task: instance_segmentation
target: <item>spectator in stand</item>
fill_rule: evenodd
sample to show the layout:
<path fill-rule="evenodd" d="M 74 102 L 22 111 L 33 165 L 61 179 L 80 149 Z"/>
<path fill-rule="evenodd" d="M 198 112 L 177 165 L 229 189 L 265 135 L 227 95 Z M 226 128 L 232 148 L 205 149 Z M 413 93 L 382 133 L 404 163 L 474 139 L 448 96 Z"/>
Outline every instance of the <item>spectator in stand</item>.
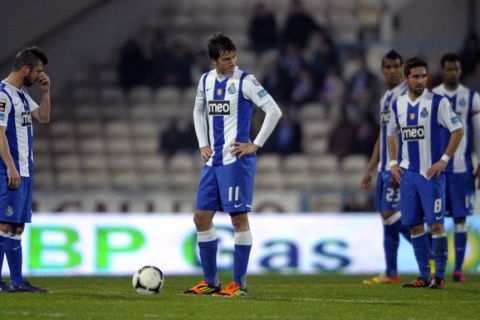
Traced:
<path fill-rule="evenodd" d="M 358 129 L 357 125 L 349 120 L 346 110 L 344 109 L 341 113 L 338 121 L 334 127 L 331 131 L 329 135 L 329 152 L 337 156 L 338 160 L 342 160 L 347 155 L 356 153 L 357 149 L 358 142 L 357 135 Z"/>
<path fill-rule="evenodd" d="M 264 77 L 262 79 L 262 83 L 265 89 L 280 102 L 284 103 L 288 101 L 293 88 L 293 80 L 290 76 L 288 70 L 282 67 L 280 63 L 279 59 L 277 55 L 272 55 L 266 62 L 266 69 Z"/>
<path fill-rule="evenodd" d="M 271 137 L 263 148 L 265 153 L 278 153 L 282 155 L 297 154 L 303 152 L 302 143 L 302 132 L 300 124 L 295 116 L 295 108 L 291 106 L 284 109 L 284 112 L 283 116 L 278 123 Z"/>
<path fill-rule="evenodd" d="M 254 7 L 254 12 L 252 17 L 249 23 L 248 31 L 248 35 L 250 40 L 250 45 L 257 55 L 261 55 L 265 51 L 276 47 L 277 41 L 277 33 L 275 16 L 272 13 L 263 2 L 258 2 Z"/>
<path fill-rule="evenodd" d="M 335 47 L 332 40 L 326 35 L 321 33 L 317 33 L 315 37 L 314 50 L 310 64 L 310 68 L 312 72 L 314 79 L 316 88 L 321 88 L 328 73 L 332 68 L 340 69 L 339 58 L 339 53 Z"/>
<path fill-rule="evenodd" d="M 166 84 L 166 75 L 168 71 L 171 64 L 171 54 L 167 47 L 165 40 L 162 34 L 158 33 L 154 38 L 151 44 L 151 57 L 149 63 L 149 76 L 148 74 L 149 81 L 148 81 L 152 88 L 156 89 Z"/>
<path fill-rule="evenodd" d="M 373 115 L 369 113 L 364 113 L 361 121 L 359 124 L 357 133 L 358 143 L 358 152 L 368 157 L 372 154 L 378 135 L 380 129 Z"/>
<path fill-rule="evenodd" d="M 167 68 L 165 79 L 165 84 L 171 86 L 176 86 L 183 89 L 189 87 L 192 83 L 193 56 L 186 46 L 180 43 L 176 43 Z"/>
<path fill-rule="evenodd" d="M 480 46 L 479 39 L 476 33 L 472 32 L 472 33 L 468 34 L 465 40 L 464 46 L 461 49 L 459 54 L 462 67 L 462 71 L 463 77 L 465 77 L 470 74 L 474 73 L 475 64 L 480 61 Z"/>
<path fill-rule="evenodd" d="M 281 58 L 281 67 L 288 71 L 289 77 L 296 81 L 298 80 L 302 69 L 306 64 L 301 52 L 296 45 L 292 44 L 288 44 L 282 51 Z"/>
<path fill-rule="evenodd" d="M 121 50 L 119 62 L 117 67 L 120 84 L 124 92 L 127 93 L 131 89 L 136 86 L 144 84 L 146 80 L 147 64 L 147 60 L 140 44 L 135 39 L 128 39 L 123 46 Z"/>
<path fill-rule="evenodd" d="M 357 122 L 361 120 L 362 113 L 367 112 L 372 114 L 376 114 L 375 110 L 378 92 L 378 81 L 375 75 L 368 68 L 366 60 L 364 56 L 362 56 L 359 61 L 359 68 L 353 75 L 349 83 L 348 89 L 349 95 L 348 101 L 349 103 L 348 112 Z"/>
<path fill-rule="evenodd" d="M 290 3 L 289 11 L 283 33 L 283 40 L 284 44 L 293 44 L 300 49 L 304 49 L 306 47 L 311 36 L 314 32 L 319 31 L 323 33 L 326 32 L 321 28 L 320 28 L 311 16 L 306 12 L 304 10 L 302 2 L 299 0 L 291 0 Z"/>
<path fill-rule="evenodd" d="M 300 107 L 309 102 L 313 100 L 314 96 L 314 85 L 312 77 L 310 71 L 307 67 L 303 67 L 300 72 L 297 80 L 295 83 L 291 96 L 291 102 L 295 104 L 296 106 Z"/>
<path fill-rule="evenodd" d="M 336 68 L 331 68 L 328 72 L 320 92 L 320 101 L 325 104 L 326 110 L 330 117 L 336 117 L 340 112 L 341 106 L 345 91 L 345 84 L 343 79 L 338 69 Z"/>
<path fill-rule="evenodd" d="M 163 154 L 168 159 L 169 159 L 179 152 L 189 152 L 193 153 L 197 148 L 197 144 L 195 139 L 192 139 L 193 125 L 194 124 L 190 123 L 183 129 L 177 118 L 173 117 L 169 122 L 169 126 L 165 130 L 160 133 L 159 142 L 159 153 Z"/>
<path fill-rule="evenodd" d="M 464 84 L 468 87 L 478 92 L 480 92 L 480 59 L 475 65 L 474 72 L 469 75 L 465 77 Z"/>

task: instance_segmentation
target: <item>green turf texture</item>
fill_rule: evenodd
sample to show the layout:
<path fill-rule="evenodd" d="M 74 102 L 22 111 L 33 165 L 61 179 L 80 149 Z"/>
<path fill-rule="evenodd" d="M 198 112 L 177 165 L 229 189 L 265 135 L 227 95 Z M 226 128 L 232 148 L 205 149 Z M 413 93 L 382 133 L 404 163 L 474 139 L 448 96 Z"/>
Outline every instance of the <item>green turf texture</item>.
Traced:
<path fill-rule="evenodd" d="M 199 276 L 167 276 L 164 288 L 159 294 L 151 295 L 137 294 L 132 287 L 130 277 L 65 277 L 31 278 L 32 283 L 50 290 L 50 294 L 14 293 L 0 293 L 0 319 L 106 319 L 110 320 L 123 319 L 311 319 L 446 319 L 453 320 L 480 319 L 480 275 L 469 275 L 469 282 L 460 284 L 448 281 L 445 289 L 437 290 L 422 288 L 411 289 L 403 288 L 399 285 L 382 285 L 370 286 L 362 285 L 361 281 L 366 276 L 326 275 L 303 275 L 282 275 L 250 276 L 248 280 L 250 298 L 229 298 L 205 296 L 185 296 L 180 294 L 182 290 L 189 288 L 199 280 Z M 412 280 L 414 276 L 404 274 L 402 281 Z M 225 284 L 230 280 L 228 275 L 221 275 Z"/>

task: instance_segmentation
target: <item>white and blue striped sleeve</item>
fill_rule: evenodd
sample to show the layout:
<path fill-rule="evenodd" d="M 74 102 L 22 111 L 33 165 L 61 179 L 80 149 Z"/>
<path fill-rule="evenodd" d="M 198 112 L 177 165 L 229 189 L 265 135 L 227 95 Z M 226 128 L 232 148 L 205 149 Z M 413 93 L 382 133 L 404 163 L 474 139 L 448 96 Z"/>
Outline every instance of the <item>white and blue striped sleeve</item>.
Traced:
<path fill-rule="evenodd" d="M 253 75 L 249 75 L 244 79 L 243 86 L 243 94 L 245 98 L 253 102 L 258 107 L 262 109 L 266 114 L 260 130 L 253 143 L 261 148 L 271 134 L 282 115 L 280 108 L 271 96 L 261 85 L 255 78 Z"/>
<path fill-rule="evenodd" d="M 195 100 L 193 115 L 194 126 L 197 138 L 199 144 L 199 148 L 209 146 L 208 139 L 207 114 L 206 116 L 206 99 L 203 86 L 203 78 L 207 76 L 207 74 L 201 77 L 198 85 Z"/>
<path fill-rule="evenodd" d="M 399 100 L 394 100 L 391 105 L 389 117 L 389 121 L 387 125 L 387 135 L 390 136 L 397 136 L 398 132 L 398 125 L 396 117 L 397 109 L 397 101 Z"/>
<path fill-rule="evenodd" d="M 0 92 L 0 126 L 6 127 L 8 123 L 8 116 L 10 112 L 11 108 L 11 103 L 9 98 L 4 92 Z"/>
<path fill-rule="evenodd" d="M 437 119 L 440 124 L 451 132 L 464 127 L 463 126 L 457 114 L 453 110 L 450 103 L 447 98 L 442 98 L 439 103 L 438 110 Z"/>

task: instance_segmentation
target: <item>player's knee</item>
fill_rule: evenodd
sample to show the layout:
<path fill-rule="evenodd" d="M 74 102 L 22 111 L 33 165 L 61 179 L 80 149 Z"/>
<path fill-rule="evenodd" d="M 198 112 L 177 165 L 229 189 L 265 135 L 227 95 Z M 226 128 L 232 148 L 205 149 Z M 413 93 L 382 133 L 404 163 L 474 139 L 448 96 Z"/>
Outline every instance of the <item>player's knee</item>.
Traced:
<path fill-rule="evenodd" d="M 421 234 L 425 232 L 425 229 L 423 224 L 418 224 L 420 225 L 416 225 L 410 226 L 410 232 L 412 236 L 416 236 Z"/>
<path fill-rule="evenodd" d="M 193 220 L 195 225 L 197 229 L 197 230 L 204 231 L 212 227 L 212 218 L 214 217 L 209 214 L 204 214 L 201 212 L 197 212 L 196 210 Z"/>
<path fill-rule="evenodd" d="M 236 214 L 231 216 L 232 225 L 233 225 L 235 232 L 249 231 L 247 230 L 251 229 L 249 227 L 248 216 L 246 213 L 242 213 L 240 214 Z"/>
<path fill-rule="evenodd" d="M 430 227 L 430 231 L 432 235 L 440 235 L 444 233 L 445 233 L 444 225 L 442 224 L 437 223 L 435 224 L 431 224 Z"/>

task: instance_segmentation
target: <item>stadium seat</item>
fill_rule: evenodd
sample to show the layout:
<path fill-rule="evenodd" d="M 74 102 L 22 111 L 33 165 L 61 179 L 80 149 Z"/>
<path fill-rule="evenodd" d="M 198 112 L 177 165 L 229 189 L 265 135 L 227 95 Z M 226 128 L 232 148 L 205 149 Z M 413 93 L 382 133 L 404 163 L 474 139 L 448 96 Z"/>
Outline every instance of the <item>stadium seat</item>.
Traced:
<path fill-rule="evenodd" d="M 329 212 L 336 213 L 341 211 L 342 205 L 342 198 L 341 194 L 337 193 L 333 193 L 326 191 L 328 192 L 323 192 L 309 198 L 309 209 L 314 212 Z"/>
<path fill-rule="evenodd" d="M 124 100 L 124 96 L 121 88 L 117 86 L 105 86 L 107 87 L 102 87 L 100 90 L 99 97 L 103 103 L 110 103 L 121 102 Z"/>
<path fill-rule="evenodd" d="M 169 172 L 173 172 L 177 173 L 181 172 L 185 173 L 186 172 L 193 172 L 194 168 L 196 168 L 196 165 L 194 163 L 193 155 L 188 153 L 178 153 L 167 161 L 167 169 Z"/>
<path fill-rule="evenodd" d="M 257 159 L 257 166 L 256 168 L 257 172 L 278 172 L 280 171 L 281 163 L 281 157 L 277 154 L 261 154 Z"/>
<path fill-rule="evenodd" d="M 174 87 L 164 87 L 156 90 L 154 94 L 154 102 L 155 104 L 160 103 L 175 103 L 179 101 L 180 97 L 180 91 L 178 88 Z"/>
<path fill-rule="evenodd" d="M 269 190 L 267 191 L 276 190 L 283 190 L 285 186 L 285 182 L 286 178 L 279 172 L 278 173 L 270 172 L 261 172 L 263 171 L 256 173 L 255 182 L 255 188 L 259 190 Z"/>
<path fill-rule="evenodd" d="M 66 155 L 58 156 L 54 158 L 54 160 L 55 168 L 59 170 L 68 171 L 72 170 L 77 172 L 80 168 L 80 162 L 78 156 L 75 154 L 68 154 Z"/>
<path fill-rule="evenodd" d="M 287 174 L 287 176 L 284 181 L 286 189 L 302 191 L 306 191 L 311 189 L 314 183 L 314 177 L 308 171 L 304 171 L 302 172 L 295 172 L 295 174 Z"/>
<path fill-rule="evenodd" d="M 64 171 L 60 171 L 55 175 L 56 179 L 56 187 L 60 189 L 72 190 L 76 190 L 82 188 L 83 184 L 82 183 L 82 174 L 78 171 L 70 170 L 66 170 Z"/>
<path fill-rule="evenodd" d="M 110 186 L 108 173 L 105 171 L 100 170 L 98 171 L 94 171 L 86 172 L 82 174 L 82 180 L 84 187 L 90 189 L 88 190 L 97 189 L 108 189 Z"/>
<path fill-rule="evenodd" d="M 148 86 L 139 86 L 134 88 L 129 92 L 128 96 L 128 100 L 133 103 L 150 103 L 150 102 L 152 98 L 152 91 L 150 87 Z"/>
<path fill-rule="evenodd" d="M 55 154 L 70 153 L 74 153 L 77 151 L 76 144 L 76 139 L 72 136 L 67 136 L 63 138 L 58 137 L 57 139 L 52 139 L 51 145 L 51 149 Z"/>
<path fill-rule="evenodd" d="M 115 172 L 121 172 L 134 171 L 136 166 L 134 158 L 130 155 L 127 154 L 120 157 L 115 155 L 111 155 L 107 157 L 107 164 L 109 169 Z"/>
<path fill-rule="evenodd" d="M 124 138 L 128 138 L 131 134 L 131 132 L 130 123 L 125 120 L 117 120 L 106 124 L 105 127 L 105 133 L 107 136 L 107 138 L 120 138 L 120 137 Z"/>
<path fill-rule="evenodd" d="M 110 137 L 106 146 L 106 151 L 111 155 L 118 156 L 122 155 L 123 156 L 131 155 L 132 153 L 133 147 L 131 141 L 126 137 Z"/>
<path fill-rule="evenodd" d="M 79 138 L 96 137 L 102 135 L 104 129 L 103 126 L 100 121 L 96 121 L 86 120 L 84 121 L 82 120 L 77 122 L 77 131 Z"/>
<path fill-rule="evenodd" d="M 82 156 L 80 159 L 81 167 L 84 172 L 95 171 L 106 171 L 107 167 L 107 163 L 106 159 L 104 155 L 85 155 L 87 156 Z"/>
<path fill-rule="evenodd" d="M 294 173 L 296 174 L 300 172 L 307 172 L 309 169 L 309 160 L 308 156 L 299 154 L 297 155 L 290 155 L 288 156 L 284 159 L 283 168 L 288 173 Z"/>
<path fill-rule="evenodd" d="M 336 171 L 331 171 L 333 172 L 325 172 L 323 173 L 319 172 L 314 175 L 312 184 L 315 189 L 322 190 L 326 190 L 330 191 L 335 190 L 340 190 L 342 185 L 341 177 L 339 175 Z"/>
<path fill-rule="evenodd" d="M 118 171 L 111 175 L 110 180 L 110 181 L 112 188 L 120 190 L 137 190 L 139 187 L 138 175 L 135 172 L 131 171 Z"/>
<path fill-rule="evenodd" d="M 105 142 L 103 138 L 101 137 L 94 136 L 80 141 L 80 146 L 79 146 L 81 151 L 83 155 L 92 154 L 104 154 L 105 152 Z"/>
<path fill-rule="evenodd" d="M 165 158 L 157 154 L 151 154 L 145 155 L 141 155 L 134 160 L 138 170 L 144 172 L 148 173 L 149 172 L 162 172 L 165 170 L 166 166 Z"/>
<path fill-rule="evenodd" d="M 327 172 L 332 173 L 336 172 L 339 165 L 338 164 L 338 160 L 336 156 L 328 154 L 326 154 L 316 157 L 311 157 L 310 160 L 310 168 L 311 168 L 313 172 L 319 172 L 323 173 Z"/>
<path fill-rule="evenodd" d="M 349 155 L 342 159 L 341 163 L 340 164 L 340 170 L 344 173 L 363 173 L 367 165 L 368 161 L 367 157 L 363 155 L 359 155 L 353 154 L 355 155 Z"/>

